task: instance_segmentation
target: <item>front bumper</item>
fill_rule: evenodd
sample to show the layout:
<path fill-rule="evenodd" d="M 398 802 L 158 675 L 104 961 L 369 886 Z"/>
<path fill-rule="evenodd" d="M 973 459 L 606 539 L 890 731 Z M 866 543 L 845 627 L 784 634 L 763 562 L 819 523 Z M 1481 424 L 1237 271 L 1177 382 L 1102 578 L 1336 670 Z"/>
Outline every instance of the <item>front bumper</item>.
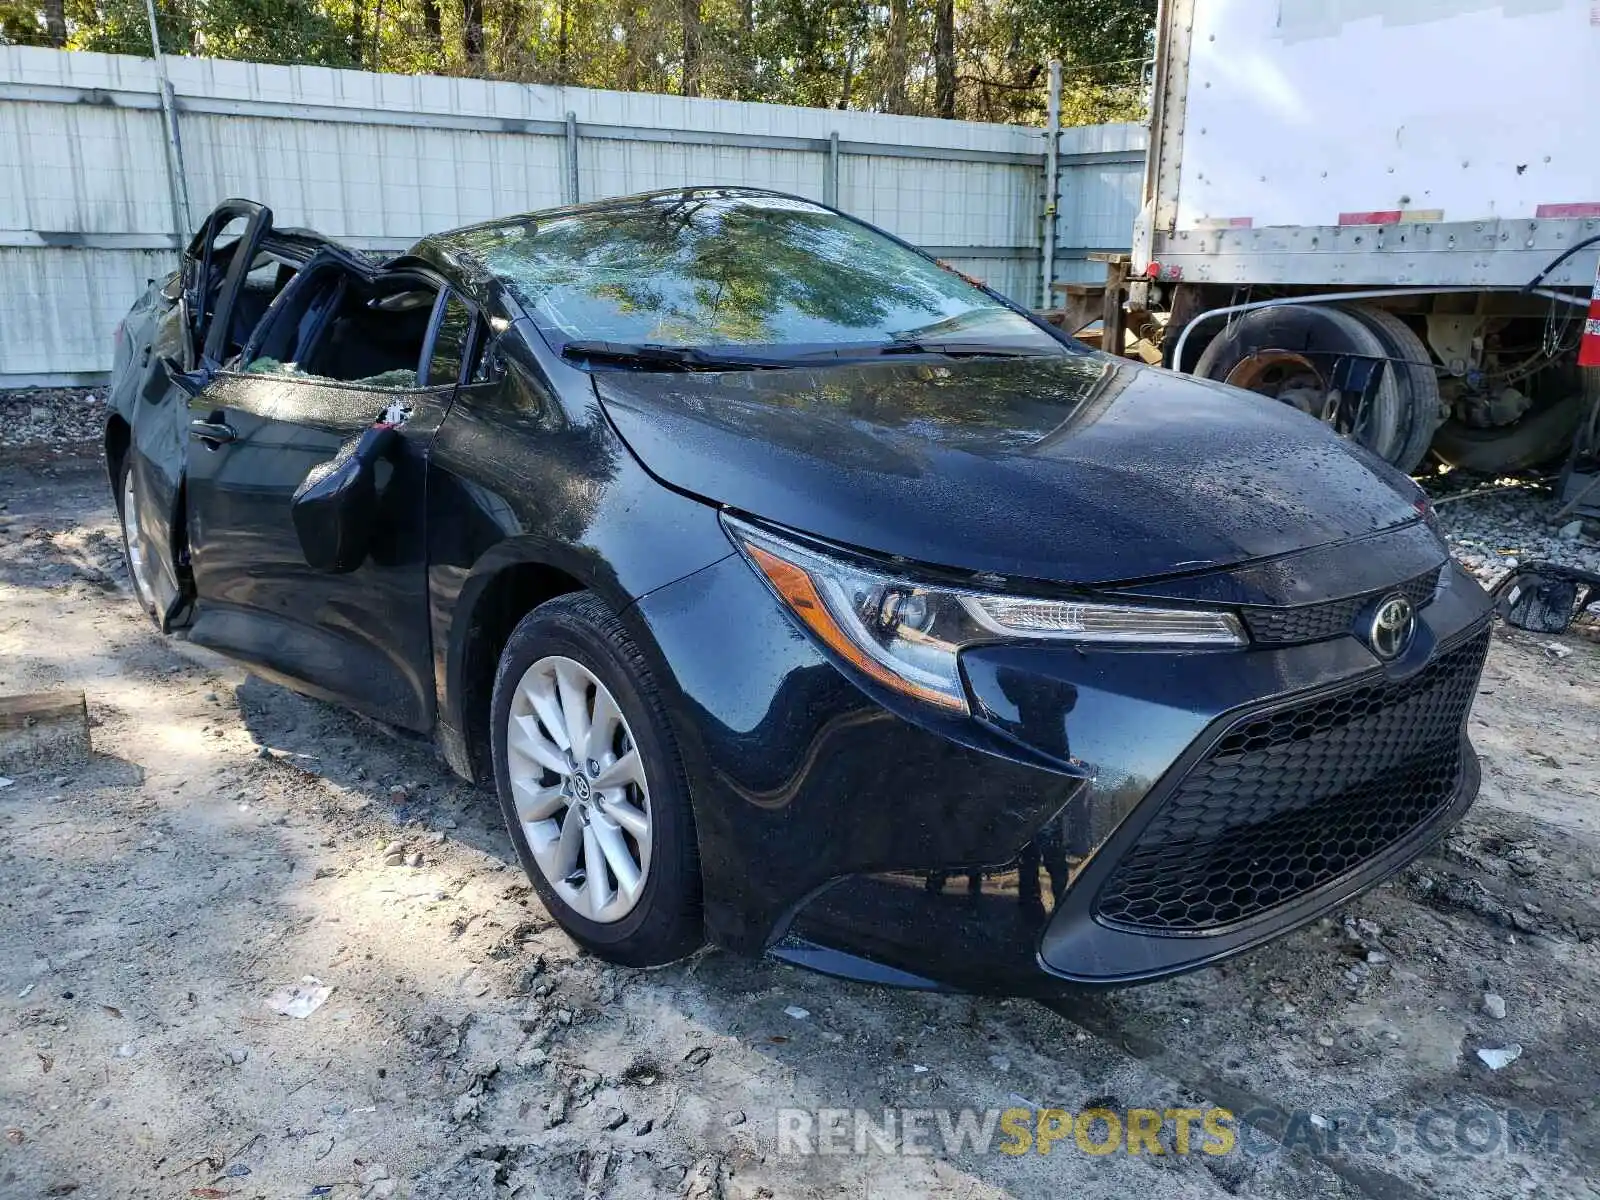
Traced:
<path fill-rule="evenodd" d="M 824 970 L 905 985 L 1042 995 L 1080 984 L 1129 983 L 1191 969 L 1272 939 L 1384 879 L 1420 852 L 1471 803 L 1479 779 L 1464 725 L 1486 641 L 1487 597 L 1465 573 L 1447 566 L 1406 655 L 1385 666 L 1353 635 L 1296 645 L 1184 652 L 1047 645 L 981 647 L 962 655 L 975 716 L 949 719 L 845 674 L 804 636 L 743 561 L 735 556 L 642 599 L 636 607 L 670 691 L 698 823 L 709 935 L 732 950 L 765 951 Z M 1429 753 L 1447 745 L 1453 769 L 1421 806 L 1374 837 L 1355 830 L 1334 860 L 1271 865 L 1230 827 L 1226 787 L 1212 797 L 1216 828 L 1198 830 L 1207 861 L 1245 875 L 1243 887 L 1210 887 L 1221 908 L 1191 910 L 1183 894 L 1161 894 L 1172 873 L 1140 835 L 1159 829 L 1161 843 L 1181 842 L 1186 828 L 1170 807 L 1203 761 L 1214 776 L 1225 739 L 1251 722 L 1376 687 L 1404 695 L 1451 654 L 1469 659 L 1457 670 L 1447 724 L 1430 708 Z M 1356 740 L 1341 748 L 1339 796 L 1324 785 L 1329 768 L 1291 748 L 1288 758 L 1241 765 L 1267 774 L 1276 802 L 1256 816 L 1297 827 L 1338 808 L 1343 791 L 1391 778 L 1409 756 L 1407 745 L 1371 747 Z M 1113 914 L 1104 900 L 1120 869 L 1143 860 L 1146 870 Z M 1385 728 L 1381 704 L 1366 727 Z"/>

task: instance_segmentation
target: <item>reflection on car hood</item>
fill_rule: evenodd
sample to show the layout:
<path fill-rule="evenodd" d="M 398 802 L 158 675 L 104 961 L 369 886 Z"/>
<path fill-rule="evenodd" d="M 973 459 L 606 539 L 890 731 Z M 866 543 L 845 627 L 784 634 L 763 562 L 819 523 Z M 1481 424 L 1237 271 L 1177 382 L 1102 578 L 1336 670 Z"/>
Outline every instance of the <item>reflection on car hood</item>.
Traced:
<path fill-rule="evenodd" d="M 1216 567 L 1349 539 L 1418 519 L 1410 499 L 1399 487 L 1373 473 L 1353 447 L 1310 418 L 1274 401 L 1096 354 L 1054 358 L 863 364 L 808 370 L 699 373 L 600 372 L 594 376 L 601 401 L 630 448 L 653 473 L 681 490 L 840 543 L 944 566 L 1066 582 L 1103 583 Z"/>

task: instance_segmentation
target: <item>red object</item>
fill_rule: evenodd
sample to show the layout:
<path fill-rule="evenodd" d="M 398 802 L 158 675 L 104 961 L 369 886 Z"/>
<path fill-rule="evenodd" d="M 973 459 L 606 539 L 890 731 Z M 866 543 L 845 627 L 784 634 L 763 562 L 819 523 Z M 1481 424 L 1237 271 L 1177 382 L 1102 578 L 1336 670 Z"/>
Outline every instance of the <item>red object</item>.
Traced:
<path fill-rule="evenodd" d="M 1338 224 L 1342 226 L 1357 225 L 1373 225 L 1394 224 L 1400 222 L 1402 215 L 1402 210 L 1385 210 L 1381 211 L 1340 213 Z"/>
<path fill-rule="evenodd" d="M 1597 275 L 1579 348 L 1578 363 L 1581 367 L 1600 367 L 1600 264 L 1597 264 Z"/>
<path fill-rule="evenodd" d="M 1568 218 L 1589 218 L 1600 217 L 1600 202 L 1572 203 L 1542 204 L 1537 206 L 1536 213 L 1537 218 L 1555 219 Z"/>
<path fill-rule="evenodd" d="M 1152 261 L 1147 266 L 1145 270 L 1146 277 L 1153 280 L 1159 279 L 1161 272 L 1161 267 L 1158 262 Z"/>

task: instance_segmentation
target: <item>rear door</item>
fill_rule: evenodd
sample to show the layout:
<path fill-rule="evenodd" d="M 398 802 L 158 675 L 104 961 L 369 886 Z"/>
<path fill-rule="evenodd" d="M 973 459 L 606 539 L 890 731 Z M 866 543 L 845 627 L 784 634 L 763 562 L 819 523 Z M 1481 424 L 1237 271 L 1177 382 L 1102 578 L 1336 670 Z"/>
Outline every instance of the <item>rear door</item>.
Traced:
<path fill-rule="evenodd" d="M 248 352 L 246 370 L 224 370 L 190 403 L 191 431 L 188 453 L 188 534 L 199 606 L 190 638 L 244 661 L 263 675 L 401 727 L 425 732 L 433 723 L 434 699 L 427 601 L 424 485 L 431 438 L 449 409 L 459 374 L 465 305 L 445 289 L 427 310 L 395 312 L 369 324 L 357 299 L 367 284 L 339 263 L 313 262 L 286 291 Z M 307 564 L 293 523 L 290 499 L 309 472 L 381 419 L 397 424 L 400 448 L 378 469 L 379 503 L 371 551 L 360 567 L 344 575 L 316 571 Z M 411 321 L 417 329 L 411 372 L 394 368 L 368 379 L 339 379 L 316 372 L 350 373 L 341 365 L 364 348 L 353 344 L 336 353 L 327 349 L 361 325 L 374 340 Z"/>

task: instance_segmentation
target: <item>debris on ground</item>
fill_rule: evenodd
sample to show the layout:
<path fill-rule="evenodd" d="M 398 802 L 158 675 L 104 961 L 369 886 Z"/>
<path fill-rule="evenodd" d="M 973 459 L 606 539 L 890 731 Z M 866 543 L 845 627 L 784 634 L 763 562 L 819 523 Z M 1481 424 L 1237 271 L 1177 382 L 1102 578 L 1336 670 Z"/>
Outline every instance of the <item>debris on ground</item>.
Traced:
<path fill-rule="evenodd" d="M 0 766 L 10 770 L 23 766 L 37 771 L 49 767 L 57 770 L 86 763 L 91 751 L 89 726 L 85 698 L 82 690 L 61 689 L 53 691 L 7 695 L 0 693 Z"/>
<path fill-rule="evenodd" d="M 1478 1058 L 1492 1071 L 1503 1069 L 1522 1055 L 1522 1046 L 1514 1043 L 1504 1047 L 1494 1048 L 1480 1048 L 1477 1052 Z"/>
<path fill-rule="evenodd" d="M 282 1015 L 299 1019 L 307 1017 L 320 1008 L 334 990 L 315 977 L 307 975 L 299 983 L 279 989 L 267 997 L 264 1002 L 267 1007 Z"/>

